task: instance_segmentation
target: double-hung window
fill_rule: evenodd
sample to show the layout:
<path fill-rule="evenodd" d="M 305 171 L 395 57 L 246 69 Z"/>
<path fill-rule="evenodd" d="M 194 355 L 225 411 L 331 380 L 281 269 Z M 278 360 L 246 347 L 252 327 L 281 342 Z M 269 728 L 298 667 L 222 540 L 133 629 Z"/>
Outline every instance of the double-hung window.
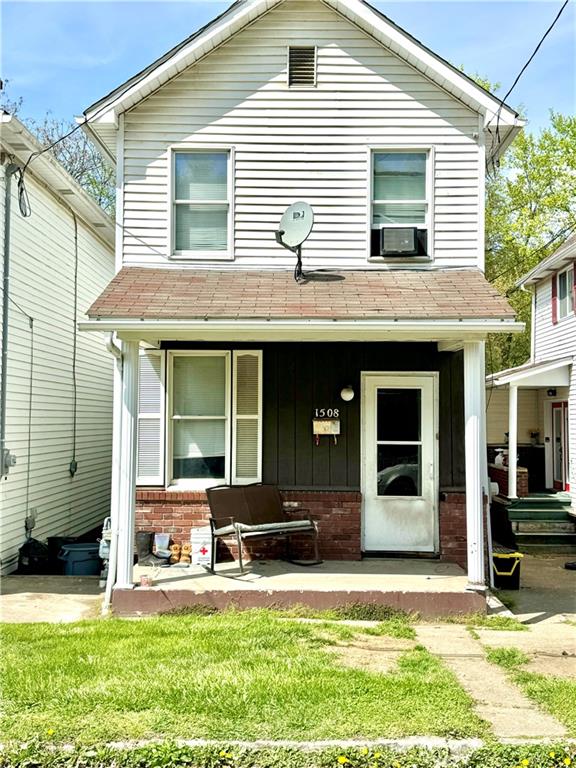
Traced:
<path fill-rule="evenodd" d="M 172 154 L 172 219 L 173 223 L 172 244 L 172 255 L 176 257 L 207 258 L 232 258 L 232 225 L 231 220 L 232 202 L 231 154 L 228 150 L 208 149 L 175 151 Z"/>
<path fill-rule="evenodd" d="M 409 255 L 427 256 L 428 252 L 427 242 L 430 218 L 430 207 L 428 178 L 429 152 L 425 150 L 398 151 L 385 149 L 372 151 L 371 249 L 370 256 Z M 415 236 L 413 249 L 406 247 L 402 238 Z M 394 242 L 398 244 L 397 253 L 394 252 Z"/>
<path fill-rule="evenodd" d="M 575 270 L 573 266 L 558 274 L 558 316 L 560 319 L 568 316 L 576 311 L 575 302 Z"/>
<path fill-rule="evenodd" d="M 140 356 L 139 383 L 137 485 L 173 485 L 186 488 L 201 489 L 221 483 L 246 484 L 261 481 L 262 447 L 262 352 L 258 350 L 184 350 L 180 351 L 142 350 Z"/>

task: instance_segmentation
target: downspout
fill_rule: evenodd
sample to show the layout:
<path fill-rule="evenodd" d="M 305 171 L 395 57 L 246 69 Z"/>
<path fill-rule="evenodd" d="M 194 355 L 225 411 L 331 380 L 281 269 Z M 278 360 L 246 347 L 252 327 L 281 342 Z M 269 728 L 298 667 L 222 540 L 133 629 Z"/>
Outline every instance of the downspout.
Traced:
<path fill-rule="evenodd" d="M 111 608 L 113 588 L 116 582 L 118 554 L 118 542 L 120 518 L 119 501 L 119 488 L 120 464 L 122 452 L 121 447 L 121 409 L 118 402 L 122 392 L 123 364 L 123 358 L 122 351 L 116 343 L 115 334 L 111 333 L 106 343 L 106 348 L 110 354 L 114 356 L 113 421 L 113 429 L 112 442 L 113 446 L 111 482 L 111 531 L 110 554 L 104 599 L 102 606 L 102 614 L 107 615 Z"/>
<path fill-rule="evenodd" d="M 4 178 L 5 182 L 4 235 L 3 248 L 3 289 L 2 312 L 2 337 L 1 358 L 0 393 L 0 475 L 4 476 L 15 463 L 15 458 L 6 447 L 6 407 L 7 385 L 9 318 L 10 284 L 10 230 L 11 208 L 11 185 L 12 177 L 16 172 L 21 170 L 18 165 L 11 163 L 6 166 Z"/>

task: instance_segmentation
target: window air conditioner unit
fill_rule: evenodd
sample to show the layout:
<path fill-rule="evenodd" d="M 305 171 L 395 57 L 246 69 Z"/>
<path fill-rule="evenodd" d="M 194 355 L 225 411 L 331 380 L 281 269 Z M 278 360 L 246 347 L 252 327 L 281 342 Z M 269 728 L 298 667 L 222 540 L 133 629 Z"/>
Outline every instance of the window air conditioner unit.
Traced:
<path fill-rule="evenodd" d="M 380 256 L 393 255 L 418 255 L 418 231 L 416 227 L 384 227 L 381 229 Z"/>

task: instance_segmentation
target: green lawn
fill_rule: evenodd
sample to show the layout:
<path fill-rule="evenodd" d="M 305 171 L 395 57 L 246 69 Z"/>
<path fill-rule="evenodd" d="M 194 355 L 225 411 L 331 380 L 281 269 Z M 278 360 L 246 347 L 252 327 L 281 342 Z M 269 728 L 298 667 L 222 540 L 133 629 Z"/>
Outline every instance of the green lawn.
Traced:
<path fill-rule="evenodd" d="M 167 616 L 135 621 L 114 619 L 89 621 L 68 625 L 5 625 L 1 627 L 4 712 L 1 728 L 4 738 L 26 740 L 35 737 L 89 744 L 104 741 L 157 737 L 237 739 L 312 739 L 366 737 L 371 739 L 425 734 L 463 736 L 486 736 L 486 725 L 473 713 L 470 699 L 443 664 L 420 647 L 403 653 L 395 671 L 385 676 L 338 665 L 337 658 L 326 650 L 326 644 L 352 636 L 350 628 L 283 620 L 268 613 L 255 611 L 204 616 Z"/>

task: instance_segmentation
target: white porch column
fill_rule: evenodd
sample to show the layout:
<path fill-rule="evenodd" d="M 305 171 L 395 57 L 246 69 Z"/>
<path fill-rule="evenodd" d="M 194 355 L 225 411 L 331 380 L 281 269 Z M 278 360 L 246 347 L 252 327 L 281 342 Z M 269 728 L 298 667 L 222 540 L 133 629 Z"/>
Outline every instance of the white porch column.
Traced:
<path fill-rule="evenodd" d="M 485 385 L 483 376 L 484 364 L 483 358 L 484 350 L 484 342 L 464 342 L 464 378 L 466 501 L 467 553 L 468 585 L 470 589 L 483 589 L 485 585 L 484 558 L 483 475 L 483 465 L 482 452 L 486 450 L 486 446 L 482 444 L 483 426 L 485 415 L 482 409 L 483 396 L 482 391 Z"/>
<path fill-rule="evenodd" d="M 118 537 L 118 559 L 116 588 L 133 588 L 133 563 L 135 516 L 136 448 L 136 430 L 138 382 L 139 348 L 138 341 L 123 342 L 123 367 L 121 409 L 121 442 L 122 454 L 120 459 L 118 500 L 119 504 Z"/>
<path fill-rule="evenodd" d="M 508 497 L 512 499 L 517 499 L 517 433 L 518 411 L 518 386 L 511 384 L 509 386 L 509 410 L 508 441 Z"/>

